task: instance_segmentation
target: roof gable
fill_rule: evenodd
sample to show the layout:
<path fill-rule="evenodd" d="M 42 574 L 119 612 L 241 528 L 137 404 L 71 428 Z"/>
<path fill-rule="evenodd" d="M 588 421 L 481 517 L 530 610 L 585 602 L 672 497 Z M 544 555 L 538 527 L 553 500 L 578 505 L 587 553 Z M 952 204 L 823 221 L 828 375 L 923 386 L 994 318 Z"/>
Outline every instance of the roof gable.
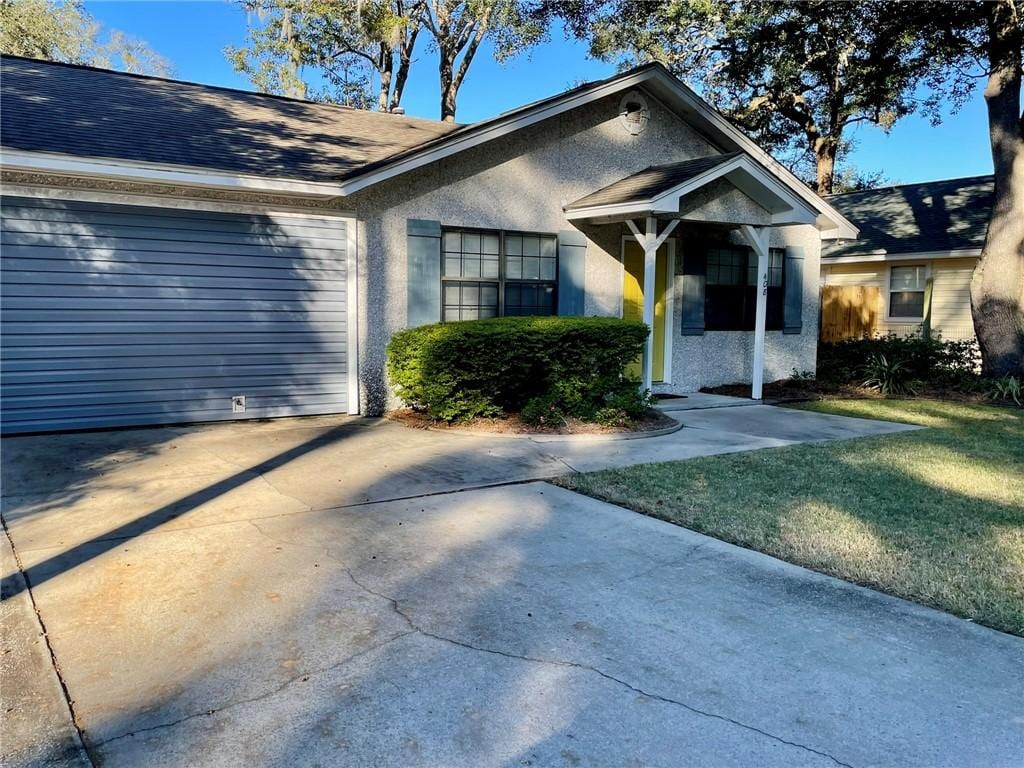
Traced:
<path fill-rule="evenodd" d="M 4 56 L 0 143 L 8 150 L 4 162 L 8 167 L 120 178 L 145 179 L 219 188 L 273 189 L 317 196 L 343 196 L 603 98 L 640 87 L 724 153 L 742 152 L 817 213 L 816 223 L 823 237 L 855 237 L 858 229 L 658 63 L 653 63 L 538 101 L 484 121 L 464 126 L 92 68 Z"/>

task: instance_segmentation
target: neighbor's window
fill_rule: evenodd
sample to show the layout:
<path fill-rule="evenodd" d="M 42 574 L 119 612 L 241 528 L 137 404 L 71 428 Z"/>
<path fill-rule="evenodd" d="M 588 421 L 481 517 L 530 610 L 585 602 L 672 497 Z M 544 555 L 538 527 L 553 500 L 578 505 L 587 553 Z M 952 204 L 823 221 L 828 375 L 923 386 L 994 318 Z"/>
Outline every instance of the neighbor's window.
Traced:
<path fill-rule="evenodd" d="M 557 238 L 552 235 L 461 229 L 445 229 L 443 233 L 443 317 L 445 321 L 480 319 L 505 315 L 554 315 L 557 287 Z"/>
<path fill-rule="evenodd" d="M 753 330 L 756 322 L 757 280 L 757 257 L 751 250 L 743 247 L 712 247 L 706 253 L 705 326 L 706 330 Z M 783 323 L 783 279 L 784 249 L 772 249 L 769 252 L 766 330 L 781 330 Z"/>
<path fill-rule="evenodd" d="M 916 266 L 895 266 L 890 269 L 889 314 L 890 318 L 902 318 L 919 319 L 924 317 L 925 286 L 926 280 L 924 265 Z"/>

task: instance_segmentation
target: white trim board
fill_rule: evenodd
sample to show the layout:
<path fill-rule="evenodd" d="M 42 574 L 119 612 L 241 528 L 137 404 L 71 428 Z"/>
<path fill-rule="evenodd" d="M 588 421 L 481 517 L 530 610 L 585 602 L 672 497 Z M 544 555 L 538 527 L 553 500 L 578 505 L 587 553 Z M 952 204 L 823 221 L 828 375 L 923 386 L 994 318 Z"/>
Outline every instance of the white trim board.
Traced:
<path fill-rule="evenodd" d="M 2 149 L 0 153 L 0 166 L 6 169 L 29 172 L 63 174 L 90 178 L 94 177 L 132 181 L 142 181 L 208 188 L 301 195 L 317 198 L 329 198 L 343 195 L 342 187 L 335 183 L 312 182 L 295 179 L 265 177 L 185 166 L 168 166 L 109 158 L 84 157 L 52 153 Z"/>
<path fill-rule="evenodd" d="M 346 195 L 371 185 L 442 159 L 608 96 L 642 86 L 660 103 L 674 112 L 724 152 L 743 150 L 791 192 L 800 198 L 818 214 L 816 222 L 824 237 L 832 238 L 855 239 L 859 231 L 857 227 L 746 136 L 684 84 L 659 65 L 649 65 L 618 77 L 540 104 L 532 108 L 528 106 L 469 128 L 465 134 L 445 138 L 373 170 L 358 174 L 341 183 Z"/>
<path fill-rule="evenodd" d="M 820 260 L 822 266 L 838 264 L 902 261 L 921 261 L 966 258 L 980 258 L 982 248 L 966 248 L 946 251 L 935 251 L 896 253 L 890 253 L 883 251 L 878 251 L 867 254 L 830 257 L 822 255 Z"/>
<path fill-rule="evenodd" d="M 596 218 L 604 219 L 620 216 L 678 214 L 682 199 L 710 183 L 724 177 L 740 192 L 771 214 L 771 225 L 776 226 L 791 224 L 815 224 L 816 218 L 813 211 L 797 196 L 793 194 L 761 166 L 744 154 L 715 166 L 700 174 L 653 197 L 622 203 L 598 205 L 566 210 L 565 217 L 569 220 L 576 220 Z"/>
<path fill-rule="evenodd" d="M 358 309 L 358 223 L 356 217 L 346 218 L 346 318 L 347 322 L 346 351 L 348 414 L 357 415 L 361 412 L 359 378 L 360 357 L 359 352 Z"/>

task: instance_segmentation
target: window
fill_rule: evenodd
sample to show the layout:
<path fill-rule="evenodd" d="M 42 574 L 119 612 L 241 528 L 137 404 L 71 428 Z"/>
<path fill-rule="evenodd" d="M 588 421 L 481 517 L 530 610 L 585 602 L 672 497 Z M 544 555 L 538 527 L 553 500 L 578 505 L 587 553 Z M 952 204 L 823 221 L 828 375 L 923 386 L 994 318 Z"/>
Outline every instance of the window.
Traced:
<path fill-rule="evenodd" d="M 926 275 L 924 265 L 917 266 L 895 266 L 890 269 L 889 306 L 889 317 L 896 318 L 923 319 L 924 313 Z"/>
<path fill-rule="evenodd" d="M 713 247 L 707 250 L 705 302 L 705 326 L 707 330 L 753 330 L 756 322 L 757 284 L 757 257 L 750 249 L 739 247 Z M 774 249 L 769 250 L 766 330 L 782 330 L 783 319 L 784 249 Z"/>
<path fill-rule="evenodd" d="M 557 238 L 551 235 L 460 229 L 445 229 L 443 233 L 443 320 L 450 321 L 478 319 L 508 315 L 550 315 L 555 313 L 557 285 Z"/>

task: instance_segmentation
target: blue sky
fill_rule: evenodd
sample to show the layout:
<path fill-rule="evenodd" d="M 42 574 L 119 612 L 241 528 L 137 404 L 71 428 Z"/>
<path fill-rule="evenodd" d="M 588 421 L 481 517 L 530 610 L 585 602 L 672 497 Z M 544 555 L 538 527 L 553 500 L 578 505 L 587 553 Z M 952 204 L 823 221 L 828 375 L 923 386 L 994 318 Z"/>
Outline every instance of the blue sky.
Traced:
<path fill-rule="evenodd" d="M 220 0 L 170 2 L 166 0 L 122 2 L 92 0 L 85 5 L 100 22 L 145 40 L 154 49 L 172 62 L 175 78 L 231 87 L 252 88 L 246 79 L 234 71 L 222 53 L 225 46 L 245 42 L 246 14 L 236 5 Z M 956 115 L 948 117 L 935 129 L 925 119 L 914 117 L 903 120 L 888 134 L 874 127 L 862 127 L 852 134 L 856 142 L 852 163 L 866 171 L 880 171 L 898 183 L 991 173 L 992 165 L 987 140 L 987 119 L 980 87 L 970 102 Z M 494 61 L 489 48 L 480 49 L 458 98 L 458 122 L 472 122 L 560 91 L 580 81 L 599 79 L 615 72 L 613 65 L 588 58 L 585 46 L 555 33 L 551 41 L 504 65 Z M 438 116 L 438 90 L 435 60 L 423 45 L 402 101 L 409 114 L 433 118 Z"/>

